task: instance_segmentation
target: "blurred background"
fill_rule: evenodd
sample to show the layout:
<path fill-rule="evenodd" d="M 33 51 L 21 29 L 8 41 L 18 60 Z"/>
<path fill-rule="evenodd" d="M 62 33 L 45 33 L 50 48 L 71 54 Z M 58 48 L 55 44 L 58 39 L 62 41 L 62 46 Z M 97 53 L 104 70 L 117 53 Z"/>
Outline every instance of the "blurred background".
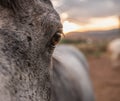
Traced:
<path fill-rule="evenodd" d="M 88 60 L 90 67 L 90 74 L 93 82 L 94 92 L 95 90 L 96 101 L 120 101 L 120 72 L 120 0 L 52 0 L 53 4 L 55 8 L 61 16 L 61 20 L 63 24 L 63 29 L 65 36 L 61 41 L 60 44 L 68 44 L 73 45 L 83 52 Z"/>

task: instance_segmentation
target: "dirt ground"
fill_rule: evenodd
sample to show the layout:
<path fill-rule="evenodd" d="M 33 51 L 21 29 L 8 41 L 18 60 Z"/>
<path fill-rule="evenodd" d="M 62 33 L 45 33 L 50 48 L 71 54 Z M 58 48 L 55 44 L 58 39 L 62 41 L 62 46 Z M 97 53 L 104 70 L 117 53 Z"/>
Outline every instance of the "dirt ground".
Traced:
<path fill-rule="evenodd" d="M 110 61 L 106 56 L 104 56 L 97 58 L 93 57 L 89 57 L 88 60 L 90 65 L 90 69 L 91 77 L 93 81 L 93 85 L 95 93 L 96 99 L 96 101 L 120 101 L 120 67 L 116 69 L 115 69 L 111 66 L 111 62 Z"/>

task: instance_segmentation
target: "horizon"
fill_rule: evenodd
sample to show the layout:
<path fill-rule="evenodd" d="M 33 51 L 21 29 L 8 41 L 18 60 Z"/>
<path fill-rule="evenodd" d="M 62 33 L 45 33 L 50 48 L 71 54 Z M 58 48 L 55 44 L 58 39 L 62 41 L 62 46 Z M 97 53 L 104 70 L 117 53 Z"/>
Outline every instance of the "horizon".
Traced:
<path fill-rule="evenodd" d="M 66 34 L 73 33 L 83 33 L 96 32 L 107 32 L 117 30 L 119 31 L 119 28 L 115 28 L 115 29 L 103 30 L 97 30 L 85 31 L 77 31 L 77 30 L 66 33 Z"/>

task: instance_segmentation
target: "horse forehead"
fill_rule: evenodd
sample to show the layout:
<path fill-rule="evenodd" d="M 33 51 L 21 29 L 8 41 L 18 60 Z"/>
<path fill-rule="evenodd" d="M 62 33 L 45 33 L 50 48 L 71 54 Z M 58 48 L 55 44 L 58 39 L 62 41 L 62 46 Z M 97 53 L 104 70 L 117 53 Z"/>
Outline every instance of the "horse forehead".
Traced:
<path fill-rule="evenodd" d="M 40 20 L 41 25 L 47 27 L 45 26 L 49 27 L 52 26 L 50 27 L 63 28 L 63 25 L 61 23 L 61 19 L 59 15 L 56 11 L 52 6 L 48 6 L 48 4 L 42 2 L 41 1 L 39 5 L 38 3 L 38 7 L 35 8 L 35 13 L 33 9 L 33 14 L 32 18 L 33 18 L 35 22 L 36 20 L 38 24 Z"/>
<path fill-rule="evenodd" d="M 42 1 L 51 5 L 52 5 L 51 0 L 39 0 Z"/>
<path fill-rule="evenodd" d="M 42 7 L 46 5 L 49 7 L 50 5 L 53 9 L 53 6 L 51 0 L 33 0 L 33 2 L 37 3 L 35 4 L 40 4 L 41 7 L 42 5 Z"/>
<path fill-rule="evenodd" d="M 33 0 L 35 4 L 34 7 L 33 9 L 32 7 L 33 13 L 33 14 L 36 13 L 37 15 L 50 16 L 50 18 L 53 17 L 58 17 L 56 18 L 60 19 L 59 15 L 54 8 L 50 0 Z"/>
<path fill-rule="evenodd" d="M 18 10 L 19 9 L 19 10 L 21 9 L 23 10 L 31 5 L 31 8 L 34 8 L 34 6 L 36 7 L 38 7 L 38 6 L 35 6 L 35 5 L 38 5 L 41 6 L 41 8 L 45 8 L 46 6 L 48 6 L 48 8 L 52 8 L 53 9 L 53 6 L 50 0 L 29 0 L 28 2 L 27 0 L 0 0 L 0 5 L 2 5 L 3 7 L 8 8 L 13 10 L 16 10 L 16 9 Z M 34 5 L 34 4 L 36 4 Z M 30 9 L 28 8 L 28 9 Z"/>

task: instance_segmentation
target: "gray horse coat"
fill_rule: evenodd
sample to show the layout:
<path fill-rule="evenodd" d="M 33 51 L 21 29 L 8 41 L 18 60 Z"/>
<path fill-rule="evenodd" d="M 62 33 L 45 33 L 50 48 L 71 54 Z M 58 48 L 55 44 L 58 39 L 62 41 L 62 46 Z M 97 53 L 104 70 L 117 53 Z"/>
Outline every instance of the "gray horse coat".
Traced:
<path fill-rule="evenodd" d="M 90 83 L 85 68 L 87 67 L 85 62 L 81 59 L 75 55 L 70 55 L 70 61 L 73 61 L 73 63 L 68 61 L 67 57 L 68 55 L 64 58 L 60 60 L 57 56 L 52 56 L 54 49 L 54 48 L 59 41 L 62 27 L 58 13 L 56 12 L 51 3 L 50 0 L 0 0 L 0 101 L 51 101 L 49 100 L 56 101 L 87 101 L 91 101 L 93 96 L 90 92 Z M 54 68 L 50 70 L 50 67 Z M 76 57 L 76 59 L 71 59 Z M 52 61 L 52 57 L 54 58 Z M 72 66 L 73 64 L 74 62 L 74 66 Z"/>

